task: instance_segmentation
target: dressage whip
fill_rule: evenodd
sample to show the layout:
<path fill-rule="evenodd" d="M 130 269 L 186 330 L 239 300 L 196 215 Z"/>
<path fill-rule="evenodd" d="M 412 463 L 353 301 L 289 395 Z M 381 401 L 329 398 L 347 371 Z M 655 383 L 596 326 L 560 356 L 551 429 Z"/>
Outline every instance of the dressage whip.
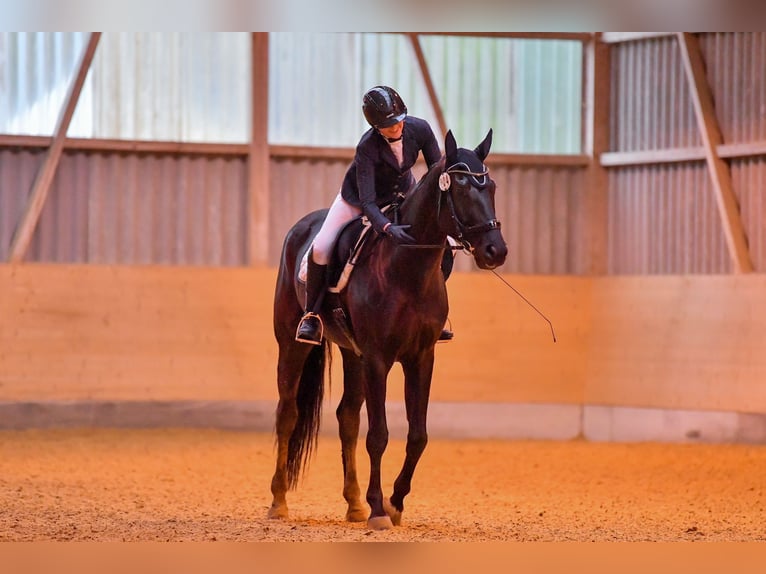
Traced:
<path fill-rule="evenodd" d="M 557 340 L 552 322 L 533 304 L 523 295 L 492 268 L 491 272 L 507 286 L 511 289 L 525 302 L 543 318 L 549 324 L 554 344 Z M 455 251 L 461 250 L 465 251 L 467 249 L 462 245 L 430 245 L 404 244 L 399 247 L 411 248 L 432 249 L 438 249 L 449 248 Z"/>
<path fill-rule="evenodd" d="M 549 324 L 554 344 L 557 340 L 552 322 L 533 304 L 523 295 L 493 269 L 489 270 L 501 281 L 512 290 L 525 302 L 543 318 Z M 464 246 L 452 246 L 452 250 L 465 250 Z"/>
<path fill-rule="evenodd" d="M 507 281 L 501 276 L 493 269 L 489 270 L 497 277 L 506 285 L 510 288 L 523 300 L 543 318 L 549 325 L 552 335 L 554 344 L 557 341 L 552 322 L 534 305 L 515 288 Z"/>

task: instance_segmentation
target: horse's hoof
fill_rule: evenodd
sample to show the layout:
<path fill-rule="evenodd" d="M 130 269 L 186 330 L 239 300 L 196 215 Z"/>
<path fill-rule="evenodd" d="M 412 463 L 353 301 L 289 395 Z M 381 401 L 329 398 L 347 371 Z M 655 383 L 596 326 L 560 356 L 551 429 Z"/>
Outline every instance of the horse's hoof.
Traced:
<path fill-rule="evenodd" d="M 372 530 L 388 530 L 393 528 L 393 524 L 390 517 L 386 515 L 387 516 L 382 516 L 370 517 L 367 523 L 368 527 Z"/>
<path fill-rule="evenodd" d="M 346 521 L 351 522 L 364 522 L 367 517 L 367 511 L 363 508 L 360 507 L 356 508 L 352 508 L 350 506 L 346 514 Z"/>
<path fill-rule="evenodd" d="M 267 515 L 269 519 L 288 519 L 288 509 L 286 505 L 282 505 L 272 504 L 272 506 L 270 507 Z"/>
<path fill-rule="evenodd" d="M 389 498 L 385 498 L 383 501 L 383 506 L 386 513 L 391 519 L 394 526 L 401 526 L 402 512 L 395 508 L 391 503 Z"/>

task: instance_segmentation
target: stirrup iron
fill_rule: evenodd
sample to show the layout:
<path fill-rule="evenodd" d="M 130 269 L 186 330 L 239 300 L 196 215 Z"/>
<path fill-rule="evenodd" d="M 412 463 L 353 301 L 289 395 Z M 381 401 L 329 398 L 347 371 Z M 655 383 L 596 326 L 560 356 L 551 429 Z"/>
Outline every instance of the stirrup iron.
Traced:
<path fill-rule="evenodd" d="M 295 339 L 298 342 L 306 343 L 320 346 L 324 335 L 324 327 L 323 322 L 319 314 L 314 312 L 307 312 L 301 319 L 296 330 Z M 319 331 L 317 340 L 301 337 L 300 332 L 301 328 L 307 320 L 311 319 L 314 318 L 319 322 Z"/>

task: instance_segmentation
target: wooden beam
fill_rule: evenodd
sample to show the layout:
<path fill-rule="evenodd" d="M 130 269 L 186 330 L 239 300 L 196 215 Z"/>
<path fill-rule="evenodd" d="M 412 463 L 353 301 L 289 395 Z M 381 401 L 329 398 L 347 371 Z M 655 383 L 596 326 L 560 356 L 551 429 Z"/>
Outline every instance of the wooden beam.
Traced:
<path fill-rule="evenodd" d="M 603 32 L 601 35 L 601 40 L 605 43 L 611 44 L 659 38 L 674 36 L 674 32 Z"/>
<path fill-rule="evenodd" d="M 268 129 L 269 43 L 269 34 L 265 32 L 253 32 L 251 36 L 251 134 L 248 161 L 248 251 L 248 261 L 250 265 L 265 265 L 268 261 L 270 226 L 270 193 Z"/>
<path fill-rule="evenodd" d="M 685 162 L 694 161 L 705 161 L 705 149 L 698 147 L 693 148 L 679 148 L 621 152 L 605 152 L 600 155 L 600 162 L 603 167 L 625 167 L 629 166 Z"/>
<path fill-rule="evenodd" d="M 585 267 L 589 275 L 606 275 L 608 267 L 608 175 L 598 158 L 609 149 L 610 93 L 611 86 L 610 69 L 610 47 L 596 36 L 585 46 L 583 94 L 584 104 L 584 150 L 589 158 L 584 212 L 580 216 L 586 239 Z"/>
<path fill-rule="evenodd" d="M 146 154 L 195 155 L 247 156 L 249 149 L 249 144 L 236 144 L 150 140 L 130 140 L 87 138 L 66 138 L 63 145 L 65 150 L 96 152 L 104 152 Z M 44 136 L 30 136 L 0 135 L 0 148 L 48 148 L 52 138 Z"/>
<path fill-rule="evenodd" d="M 427 35 L 444 36 L 494 38 L 517 39 L 554 40 L 561 40 L 587 42 L 593 37 L 593 33 L 559 32 L 418 32 L 417 35 Z"/>
<path fill-rule="evenodd" d="M 65 138 L 64 150 L 77 151 L 169 155 L 231 156 L 236 157 L 248 156 L 251 144 L 238 144 L 137 140 L 127 140 L 84 138 Z M 623 152 L 604 152 L 600 154 L 601 164 L 605 168 L 626 166 L 701 161 L 706 160 L 704 147 L 687 147 Z M 587 167 L 591 156 L 584 154 L 537 154 L 493 152 L 487 160 L 487 164 L 516 165 L 574 166 Z M 271 158 L 298 158 L 328 160 L 353 160 L 355 148 L 272 144 L 268 147 Z M 766 141 L 723 144 L 717 146 L 718 155 L 723 158 L 732 159 L 766 156 Z M 10 135 L 0 135 L 0 149 L 34 149 L 49 148 L 52 138 L 44 136 Z"/>
<path fill-rule="evenodd" d="M 240 157 L 247 157 L 251 148 L 251 144 L 226 144 L 220 143 L 117 140 L 105 139 L 67 138 L 63 149 L 76 151 L 136 154 L 221 156 Z M 568 167 L 587 167 L 590 158 L 582 154 L 517 154 L 493 152 L 487 159 L 487 165 L 509 165 Z M 269 155 L 272 159 L 287 158 L 302 159 L 352 161 L 356 149 L 349 147 L 328 147 L 293 145 L 269 145 Z M 47 148 L 52 138 L 43 136 L 30 136 L 0 135 L 0 149 Z M 766 142 L 763 142 L 763 151 L 766 156 Z"/>
<path fill-rule="evenodd" d="M 84 138 L 65 138 L 64 149 L 74 151 L 129 153 L 142 154 L 248 156 L 251 144 L 238 144 L 137 140 L 127 140 Z M 612 167 L 683 162 L 688 161 L 706 161 L 704 147 L 686 147 L 622 152 L 604 152 L 600 154 L 602 167 Z M 549 154 L 497 153 L 493 152 L 487 161 L 503 164 L 567 166 L 587 166 L 590 160 L 587 154 Z M 269 145 L 270 157 L 352 160 L 354 156 L 354 148 L 344 147 L 328 147 L 293 145 L 273 145 Z M 719 157 L 733 159 L 766 156 L 766 141 L 723 143 L 716 147 Z M 0 134 L 0 149 L 32 149 L 49 148 L 52 137 Z"/>
<path fill-rule="evenodd" d="M 498 165 L 507 166 L 535 166 L 558 167 L 579 167 L 583 168 L 588 166 L 590 161 L 589 156 L 582 154 L 524 154 L 500 153 L 492 152 L 486 159 L 487 165 L 492 166 Z"/>
<path fill-rule="evenodd" d="M 674 148 L 638 151 L 620 152 L 606 152 L 601 154 L 601 164 L 605 167 L 618 167 L 655 164 L 706 161 L 706 155 L 704 147 L 687 147 L 685 148 Z M 722 158 L 733 159 L 766 156 L 766 140 L 757 142 L 750 142 L 723 144 L 716 146 L 717 155 Z"/>
<path fill-rule="evenodd" d="M 717 148 L 718 154 L 722 157 L 729 158 L 753 157 L 766 155 L 766 141 L 754 141 L 756 142 L 725 143 L 718 145 Z"/>
<path fill-rule="evenodd" d="M 426 86 L 433 109 L 438 121 L 442 136 L 441 141 L 443 142 L 448 130 L 442 108 L 432 80 L 430 72 L 417 34 L 411 33 L 406 34 L 410 40 L 416 55 L 422 76 Z"/>
<path fill-rule="evenodd" d="M 295 159 L 336 160 L 345 161 L 350 163 L 355 157 L 355 148 L 349 147 L 325 147 L 307 146 L 285 145 L 270 145 L 270 154 L 272 158 L 284 158 Z"/>
<path fill-rule="evenodd" d="M 705 66 L 697 37 L 691 33 L 679 32 L 677 36 L 694 106 L 696 116 L 703 142 L 708 170 L 710 175 L 726 240 L 735 270 L 740 273 L 753 271 L 746 237 L 741 219 L 738 203 L 733 188 L 729 167 L 717 152 L 717 148 L 722 142 L 722 135 L 716 118 L 712 94 L 706 78 Z"/>
<path fill-rule="evenodd" d="M 46 200 L 62 154 L 66 135 L 88 72 L 101 36 L 101 32 L 95 32 L 91 34 L 81 57 L 77 72 L 70 86 L 61 112 L 59 116 L 52 140 L 46 156 L 37 174 L 32 187 L 26 209 L 13 237 L 9 252 L 9 263 L 19 263 L 24 259 Z"/>

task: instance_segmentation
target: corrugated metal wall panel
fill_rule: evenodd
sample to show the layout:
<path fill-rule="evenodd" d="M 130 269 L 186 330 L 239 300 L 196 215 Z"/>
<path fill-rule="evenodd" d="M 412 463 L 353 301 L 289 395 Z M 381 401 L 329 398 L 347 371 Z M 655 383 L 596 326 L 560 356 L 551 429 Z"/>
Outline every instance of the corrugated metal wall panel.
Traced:
<path fill-rule="evenodd" d="M 77 159 L 76 155 L 64 154 L 48 194 L 46 203 L 41 214 L 26 257 L 26 261 L 55 261 L 79 263 L 88 261 L 87 236 L 80 226 L 87 221 L 88 211 L 88 199 L 91 192 L 80 180 L 82 172 L 77 169 L 68 169 L 64 166 Z M 79 162 L 78 167 L 87 173 L 91 167 Z"/>
<path fill-rule="evenodd" d="M 577 168 L 549 168 L 512 166 L 492 168 L 492 176 L 497 185 L 496 210 L 509 251 L 506 263 L 501 267 L 501 271 L 510 273 L 575 274 L 584 272 L 582 231 L 580 216 L 584 194 L 585 171 Z M 466 270 L 474 268 L 471 260 L 459 270 Z"/>
<path fill-rule="evenodd" d="M 244 159 L 67 152 L 62 159 L 27 255 L 27 261 L 141 264 L 238 265 L 246 264 L 246 167 Z M 496 207 L 511 252 L 502 272 L 567 274 L 581 272 L 579 215 L 585 171 L 573 168 L 550 168 L 494 167 L 492 173 L 498 185 Z M 327 207 L 336 195 L 349 161 L 279 159 L 272 161 L 269 262 L 278 265 L 280 247 L 288 228 L 309 211 Z M 4 170 L 1 174 L 22 173 L 17 185 L 6 176 L 2 181 L 2 245 L 4 258 L 31 184 L 42 156 L 26 153 L 23 170 Z M 456 270 L 469 271 L 476 269 L 470 257 L 457 256 Z M 19 161 L 18 155 L 6 150 L 0 153 L 0 162 Z M 423 166 L 417 165 L 416 176 L 422 175 Z"/>
<path fill-rule="evenodd" d="M 732 267 L 716 203 L 705 166 L 698 164 L 679 164 L 675 165 L 612 169 L 609 175 L 610 181 L 608 227 L 608 274 L 731 273 Z"/>
<path fill-rule="evenodd" d="M 733 161 L 731 170 L 733 185 L 737 192 L 743 224 L 748 241 L 751 260 L 756 271 L 766 272 L 766 158 L 752 158 Z"/>
<path fill-rule="evenodd" d="M 103 32 L 68 135 L 82 137 L 184 141 L 246 142 L 249 134 L 250 38 L 248 33 L 193 33 Z M 421 42 L 449 126 L 460 140 L 480 140 L 490 126 L 496 130 L 495 150 L 506 152 L 578 153 L 580 145 L 582 42 L 436 36 L 421 36 Z M 401 92 L 411 112 L 438 125 L 410 40 L 403 34 L 353 33 L 275 33 L 270 33 L 270 137 L 271 143 L 328 146 L 354 146 L 367 127 L 361 114 L 360 96 L 374 84 L 390 84 Z M 51 134 L 64 97 L 88 37 L 85 33 L 35 33 L 0 33 L 0 58 L 5 53 L 7 64 L 0 64 L 0 133 Z"/>
<path fill-rule="evenodd" d="M 609 273 L 729 273 L 733 268 L 723 234 L 721 222 L 707 169 L 703 161 L 666 166 L 647 165 L 610 170 Z M 702 145 L 676 38 L 671 37 L 612 45 L 612 115 L 610 148 L 615 151 L 633 151 L 698 146 Z M 736 143 L 766 140 L 766 77 L 761 73 L 766 63 L 766 33 L 700 33 L 701 48 L 724 142 Z M 743 223 L 749 239 L 751 257 L 756 271 L 766 270 L 762 235 L 764 210 L 762 197 L 763 159 L 731 160 L 734 192 L 739 198 Z"/>
<path fill-rule="evenodd" d="M 514 56 L 512 69 L 512 83 L 519 100 L 511 109 L 517 120 L 518 129 L 515 133 L 506 127 L 502 117 L 493 117 L 494 125 L 508 129 L 512 139 L 509 146 L 510 151 L 528 153 L 579 153 L 581 146 L 582 43 L 577 42 L 531 40 L 512 40 Z M 477 81 L 482 84 L 486 75 Z"/>
<path fill-rule="evenodd" d="M 580 153 L 582 43 L 575 41 L 555 41 L 437 36 L 422 36 L 421 41 L 431 74 L 442 105 L 447 125 L 462 143 L 481 141 L 489 128 L 494 130 L 493 147 L 494 151 L 530 153 Z"/>
<path fill-rule="evenodd" d="M 272 32 L 270 36 L 269 135 L 270 143 L 346 147 L 354 147 L 362 134 L 369 128 L 361 112 L 361 100 L 363 93 L 374 85 L 385 84 L 395 87 L 407 104 L 411 114 L 424 118 L 436 127 L 436 120 L 409 41 L 403 34 L 315 33 Z"/>
<path fill-rule="evenodd" d="M 102 35 L 68 132 L 70 137 L 82 137 L 243 143 L 249 140 L 250 33 L 185 33 L 107 32 Z M 51 135 L 88 37 L 88 33 L 0 32 L 0 56 L 6 54 L 6 63 L 0 66 L 0 133 Z"/>
<path fill-rule="evenodd" d="M 350 147 L 355 146 L 362 134 L 369 128 L 361 112 L 361 97 L 365 91 L 375 85 L 386 84 L 394 87 L 402 96 L 411 114 L 427 119 L 435 129 L 438 125 L 410 41 L 403 34 L 349 34 L 272 32 L 270 36 L 270 93 L 269 135 L 270 143 Z"/>
<path fill-rule="evenodd" d="M 102 35 L 94 60 L 92 73 L 93 99 L 91 110 L 93 118 L 93 137 L 106 138 L 244 143 L 249 140 L 250 111 L 249 104 L 250 84 L 250 35 L 246 33 L 215 33 L 187 32 L 165 33 L 131 32 L 108 33 Z"/>
<path fill-rule="evenodd" d="M 746 142 L 766 140 L 766 53 L 766 32 L 721 32 L 700 34 L 701 49 L 705 59 L 709 83 L 713 90 L 717 117 L 720 124 L 724 142 Z"/>
<path fill-rule="evenodd" d="M 553 41 L 437 36 L 424 35 L 420 39 L 436 91 L 440 99 L 448 129 L 452 129 L 459 141 L 481 141 L 491 126 L 495 131 L 494 150 L 507 152 L 578 153 L 580 148 L 582 43 L 575 41 Z M 390 84 L 402 95 L 411 114 L 425 118 L 437 130 L 438 124 L 409 39 L 401 34 L 322 34 L 270 33 L 270 142 L 277 144 L 301 144 L 323 146 L 354 146 L 367 127 L 361 113 L 361 95 L 376 84 Z"/>
<path fill-rule="evenodd" d="M 268 260 L 271 265 L 278 265 L 283 241 L 288 230 L 302 217 L 312 211 L 329 207 L 338 192 L 349 163 L 347 160 L 317 160 L 284 158 L 271 161 L 271 178 L 269 254 Z"/>
<path fill-rule="evenodd" d="M 698 146 L 702 145 L 696 121 L 688 84 L 676 39 L 670 37 L 611 45 L 611 100 L 610 151 L 636 151 Z"/>
<path fill-rule="evenodd" d="M 498 271 L 517 273 L 577 274 L 583 271 L 582 253 L 583 247 L 579 213 L 584 190 L 585 170 L 577 168 L 533 168 L 497 166 L 492 168 L 491 174 L 497 185 L 496 209 L 509 250 L 508 260 Z M 269 263 L 277 266 L 285 234 L 298 219 L 313 210 L 328 207 L 336 195 L 348 164 L 344 161 L 319 162 L 311 160 L 284 159 L 272 162 L 272 181 L 270 247 Z M 457 251 L 454 270 L 466 272 L 476 270 L 472 257 Z M 423 167 L 418 163 L 416 177 L 423 176 Z"/>
<path fill-rule="evenodd" d="M 10 245 L 20 218 L 26 207 L 31 186 L 43 158 L 43 152 L 39 151 L 0 149 L 0 260 L 4 261 L 8 259 Z"/>
<path fill-rule="evenodd" d="M 63 158 L 27 260 L 244 265 L 246 258 L 246 166 L 244 158 L 66 153 Z M 621 274 L 660 273 L 726 273 L 732 270 L 709 177 L 702 161 L 683 164 L 610 169 L 608 272 Z M 526 273 L 581 273 L 586 232 L 582 229 L 585 174 L 580 168 L 492 167 L 498 185 L 497 206 L 511 253 L 502 271 Z M 674 37 L 613 45 L 611 151 L 651 150 L 701 145 L 685 75 Z M 766 140 L 766 81 L 761 73 L 766 61 L 765 33 L 701 34 L 700 39 L 726 143 Z M 284 234 L 293 222 L 312 209 L 328 206 L 336 193 L 348 161 L 272 159 L 269 261 L 275 265 Z M 398 35 L 325 35 L 330 47 L 361 51 L 375 66 L 352 72 L 362 91 L 380 69 L 415 93 L 412 106 L 430 107 L 416 71 L 408 40 Z M 763 197 L 765 158 L 732 160 L 732 176 L 756 271 L 766 271 L 766 209 Z M 40 152 L 0 150 L 0 257 L 7 258 L 10 241 L 42 156 Z M 489 78 L 491 70 L 503 69 L 510 50 L 501 41 L 493 54 L 465 69 L 442 73 L 454 106 L 500 105 L 507 90 L 509 107 L 518 96 L 507 77 L 493 77 L 483 94 L 471 93 L 460 80 Z M 478 142 L 487 130 L 480 119 L 493 116 L 488 112 L 469 123 L 480 133 L 457 138 L 462 146 Z M 341 67 L 357 60 L 347 55 L 334 63 L 327 75 L 330 82 L 343 78 Z M 442 44 L 447 55 L 458 49 L 453 38 L 434 37 L 427 50 Z M 322 63 L 310 38 L 303 38 L 314 66 Z M 344 93 L 338 105 L 358 107 L 356 95 Z M 458 257 L 457 270 L 473 269 L 469 258 Z M 348 124 L 362 125 L 361 115 L 345 110 L 339 114 L 355 118 Z M 431 57 L 437 71 L 449 61 Z M 497 125 L 510 126 L 514 123 L 500 118 Z"/>
<path fill-rule="evenodd" d="M 137 264 L 163 264 L 236 266 L 246 264 L 247 177 L 245 158 L 190 156 L 169 156 L 78 153 L 68 152 L 63 156 L 27 254 L 26 261 Z M 2 257 L 7 258 L 11 237 L 26 202 L 18 199 L 25 198 L 41 159 L 24 153 L 24 170 L 0 170 L 0 173 L 21 173 L 17 183 L 2 178 L 1 201 Z M 18 154 L 3 149 L 0 153 L 0 167 L 7 161 L 19 161 Z"/>
<path fill-rule="evenodd" d="M 88 39 L 88 34 L 80 32 L 0 32 L 0 133 L 32 135 L 48 135 L 52 134 L 70 82 Z M 86 135 L 87 126 L 81 124 L 82 117 L 74 117 L 70 129 L 70 134 Z"/>

